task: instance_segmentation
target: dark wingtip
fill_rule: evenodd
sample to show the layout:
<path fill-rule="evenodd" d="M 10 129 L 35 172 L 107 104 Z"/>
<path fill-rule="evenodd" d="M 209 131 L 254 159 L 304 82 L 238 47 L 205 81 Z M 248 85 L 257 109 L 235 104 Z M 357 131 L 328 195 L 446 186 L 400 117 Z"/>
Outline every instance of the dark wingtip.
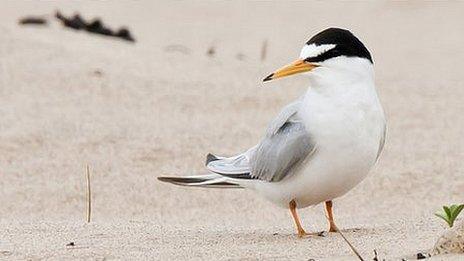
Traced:
<path fill-rule="evenodd" d="M 171 183 L 180 185 L 182 184 L 197 183 L 205 181 L 206 180 L 200 177 L 198 178 L 184 177 L 180 176 L 178 177 L 174 177 L 170 176 L 172 177 L 157 177 L 157 178 L 159 181 Z"/>
<path fill-rule="evenodd" d="M 271 73 L 271 74 L 267 76 L 267 77 L 263 79 L 263 83 L 264 82 L 272 80 L 272 78 L 274 75 L 274 73 Z"/>
<path fill-rule="evenodd" d="M 208 165 L 210 162 L 218 160 L 218 158 L 214 155 L 210 153 L 209 152 L 206 158 L 206 162 L 205 165 Z"/>
<path fill-rule="evenodd" d="M 158 180 L 164 182 L 168 182 L 172 179 L 169 177 L 157 177 Z"/>

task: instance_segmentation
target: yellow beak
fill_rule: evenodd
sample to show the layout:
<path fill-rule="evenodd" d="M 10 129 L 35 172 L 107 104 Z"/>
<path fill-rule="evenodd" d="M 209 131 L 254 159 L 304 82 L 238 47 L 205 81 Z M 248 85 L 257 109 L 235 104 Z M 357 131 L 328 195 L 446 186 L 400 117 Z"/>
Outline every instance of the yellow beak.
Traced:
<path fill-rule="evenodd" d="M 290 64 L 279 69 L 265 78 L 263 81 L 264 82 L 288 76 L 299 73 L 307 72 L 310 71 L 315 68 L 319 66 L 318 65 L 304 61 L 305 60 L 298 60 Z"/>

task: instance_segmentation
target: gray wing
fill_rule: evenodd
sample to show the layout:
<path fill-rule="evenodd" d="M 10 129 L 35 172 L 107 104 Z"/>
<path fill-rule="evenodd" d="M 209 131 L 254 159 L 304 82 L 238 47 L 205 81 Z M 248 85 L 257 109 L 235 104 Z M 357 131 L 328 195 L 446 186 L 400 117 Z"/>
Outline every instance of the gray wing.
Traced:
<path fill-rule="evenodd" d="M 251 159 L 251 175 L 252 177 L 271 182 L 277 182 L 292 174 L 294 169 L 315 151 L 315 145 L 310 136 L 303 123 L 296 121 L 286 121 L 274 135 L 266 137 L 258 146 Z"/>
<path fill-rule="evenodd" d="M 295 168 L 312 154 L 315 150 L 316 146 L 298 115 L 298 109 L 301 101 L 297 101 L 285 107 L 275 119 L 270 124 L 265 138 L 257 145 L 244 153 L 230 158 L 221 158 L 215 157 L 207 162 L 207 168 L 212 171 L 228 177 L 235 178 L 257 179 L 270 182 L 276 182 L 281 180 L 290 175 Z"/>

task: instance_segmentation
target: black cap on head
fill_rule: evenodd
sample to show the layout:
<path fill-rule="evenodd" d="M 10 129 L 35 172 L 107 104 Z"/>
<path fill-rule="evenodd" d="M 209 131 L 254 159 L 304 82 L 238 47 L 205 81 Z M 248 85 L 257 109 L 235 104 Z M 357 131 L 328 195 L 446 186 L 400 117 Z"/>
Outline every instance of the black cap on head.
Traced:
<path fill-rule="evenodd" d="M 335 57 L 339 56 L 356 57 L 364 58 L 368 59 L 372 64 L 373 62 L 372 57 L 367 49 L 361 41 L 349 31 L 344 29 L 336 28 L 329 28 L 317 34 L 310 39 L 306 44 L 308 45 L 315 44 L 315 45 L 332 44 L 336 45 L 336 47 L 325 52 L 317 56 L 307 58 L 306 61 L 311 62 L 319 62 Z"/>

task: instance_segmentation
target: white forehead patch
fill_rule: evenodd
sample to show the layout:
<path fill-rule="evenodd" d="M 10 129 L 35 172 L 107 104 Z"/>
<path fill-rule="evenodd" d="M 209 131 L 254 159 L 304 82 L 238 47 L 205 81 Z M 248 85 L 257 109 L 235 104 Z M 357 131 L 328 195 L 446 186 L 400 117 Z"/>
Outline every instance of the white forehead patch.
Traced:
<path fill-rule="evenodd" d="M 305 59 L 309 57 L 316 57 L 322 54 L 323 53 L 328 51 L 336 47 L 336 45 L 334 44 L 323 44 L 321 45 L 312 44 L 308 45 L 305 45 L 302 49 L 300 55 L 300 59 Z"/>

